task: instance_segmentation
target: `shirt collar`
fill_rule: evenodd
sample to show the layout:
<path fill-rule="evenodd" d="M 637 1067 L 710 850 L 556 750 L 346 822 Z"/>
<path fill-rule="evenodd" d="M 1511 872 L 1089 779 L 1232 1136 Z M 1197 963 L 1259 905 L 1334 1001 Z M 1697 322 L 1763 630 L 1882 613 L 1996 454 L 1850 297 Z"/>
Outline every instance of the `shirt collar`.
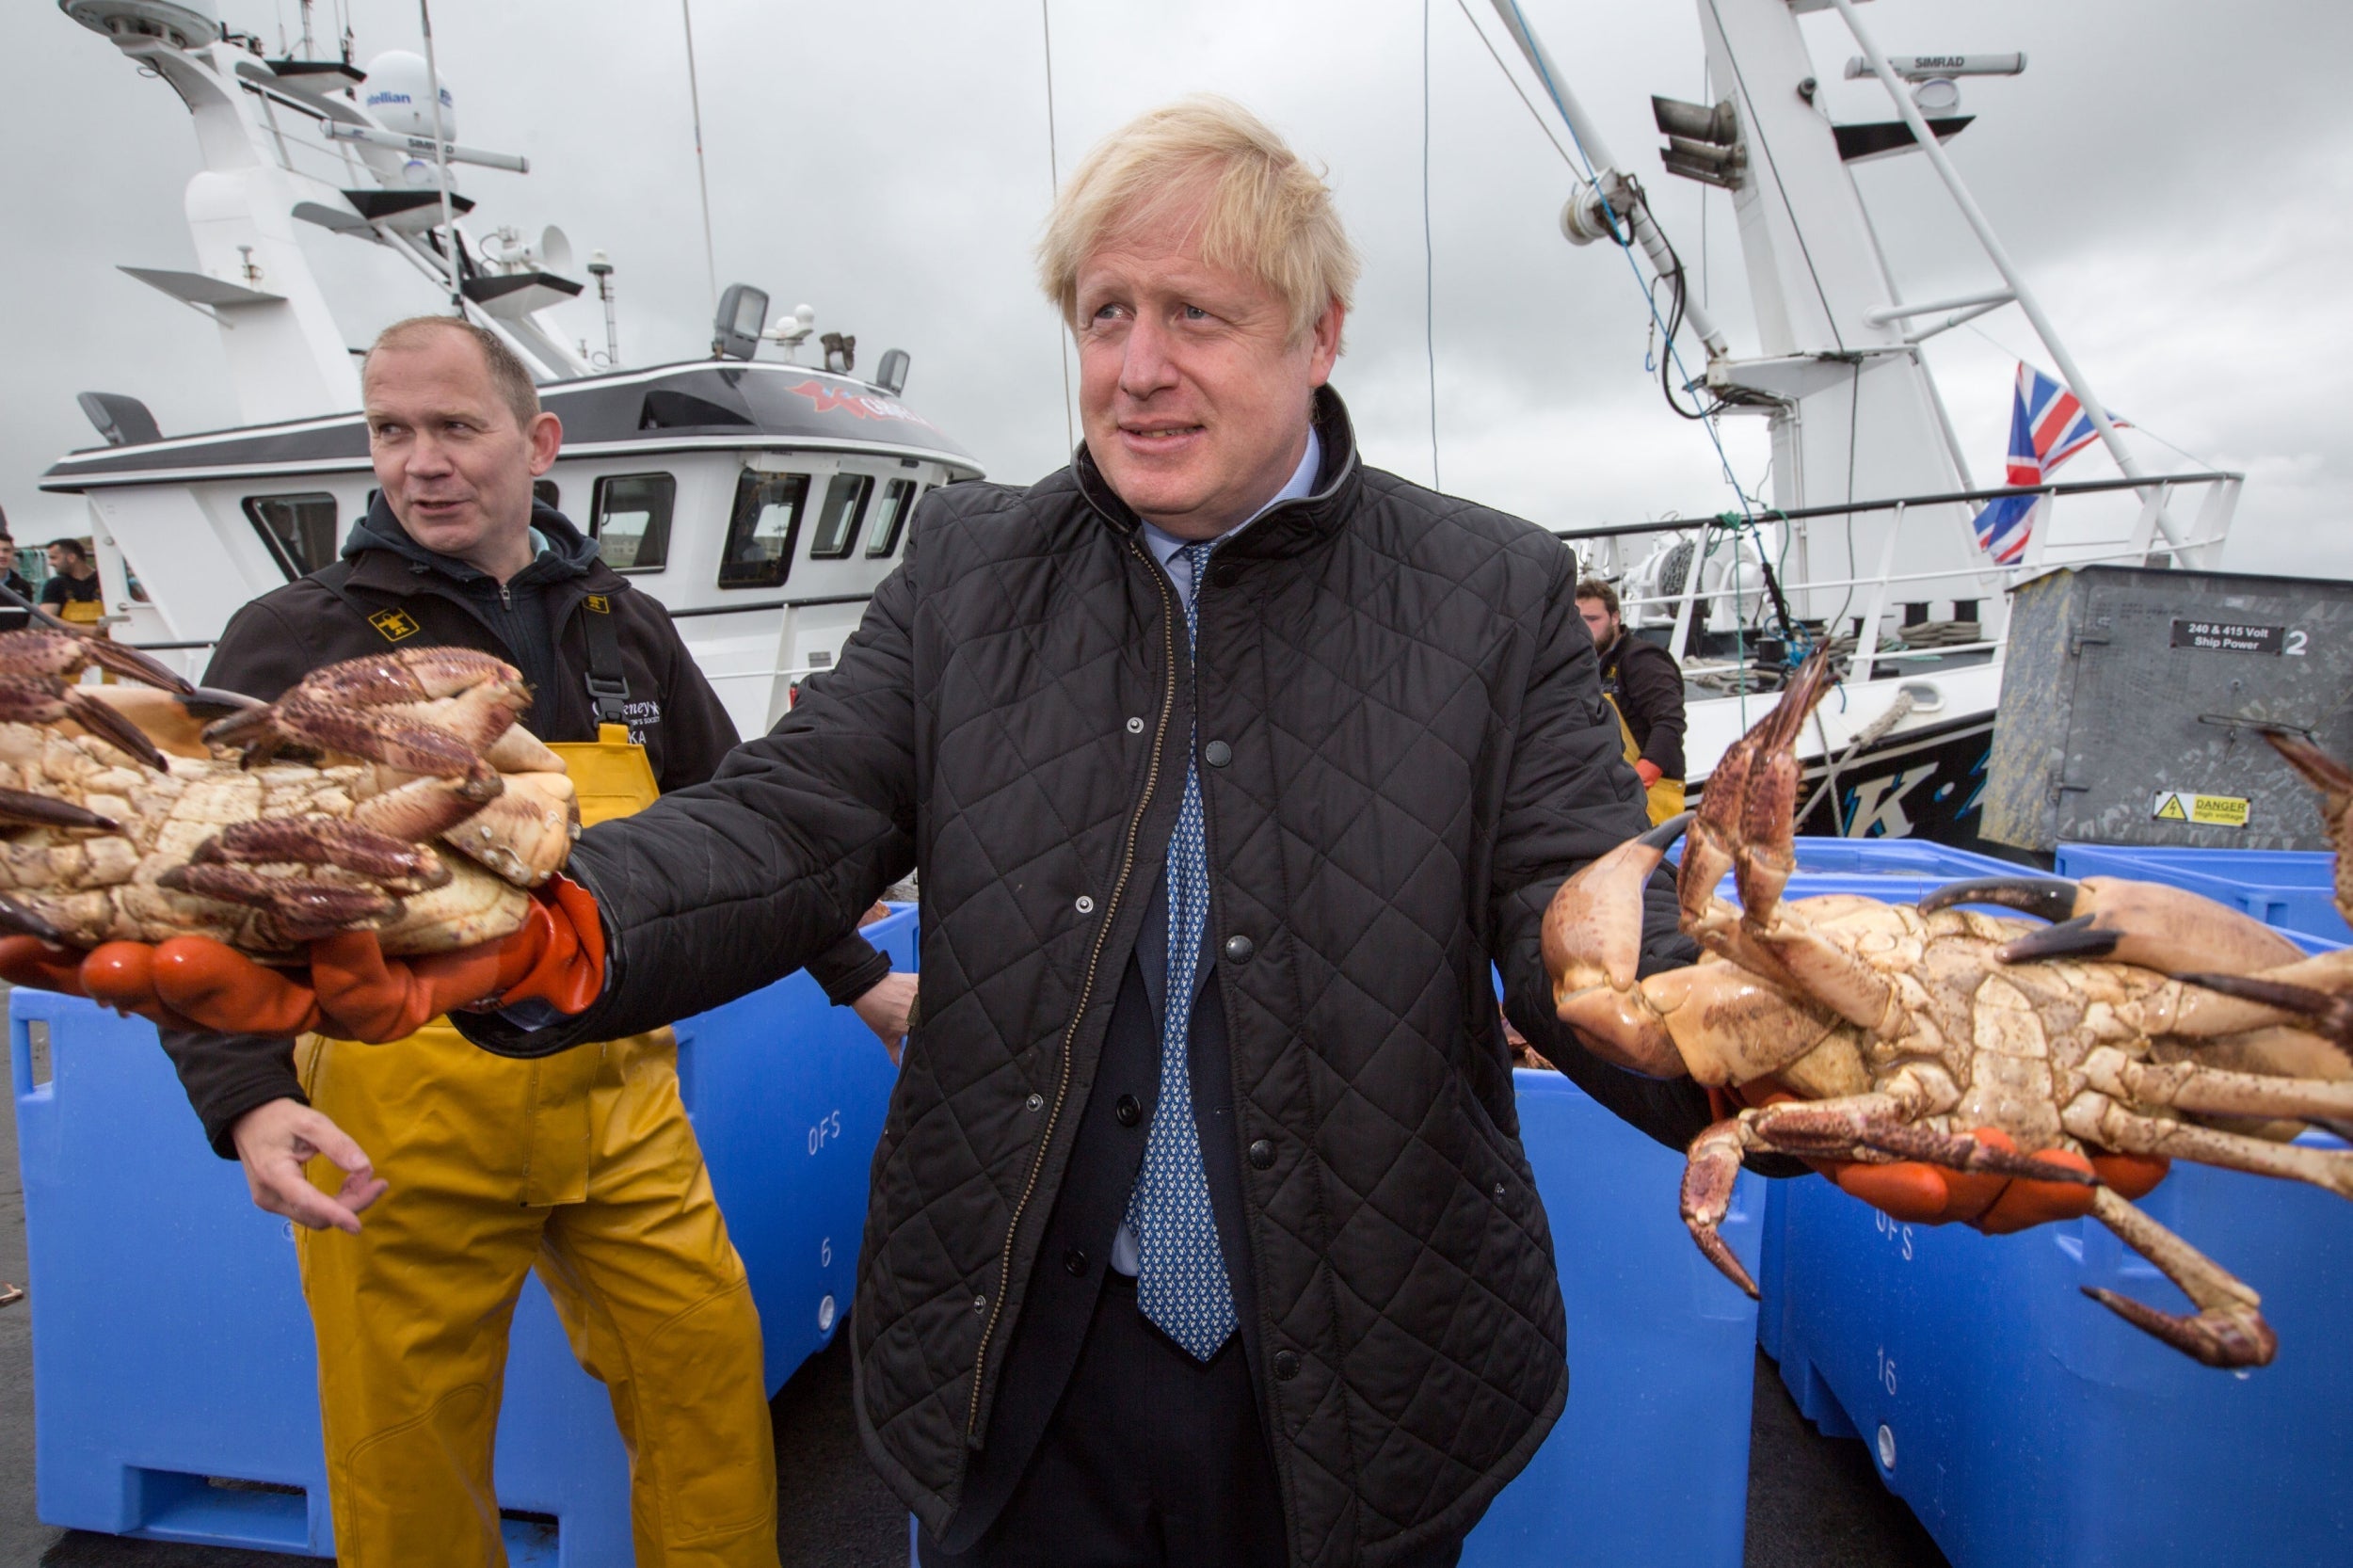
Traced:
<path fill-rule="evenodd" d="M 1216 537 L 1216 543 L 1227 542 L 1275 505 L 1311 494 L 1321 469 L 1321 440 L 1311 424 L 1303 459 L 1283 488 L 1247 519 Z M 1166 532 L 1147 520 L 1143 521 L 1141 531 L 1156 560 L 1165 568 L 1188 541 Z"/>

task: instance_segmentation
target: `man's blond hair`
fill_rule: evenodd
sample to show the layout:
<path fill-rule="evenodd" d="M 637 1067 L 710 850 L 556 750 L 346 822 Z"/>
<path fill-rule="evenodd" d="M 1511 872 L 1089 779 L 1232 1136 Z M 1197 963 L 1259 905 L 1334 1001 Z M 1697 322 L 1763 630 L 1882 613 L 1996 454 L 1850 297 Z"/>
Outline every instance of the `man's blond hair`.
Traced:
<path fill-rule="evenodd" d="M 367 365 L 379 351 L 413 348 L 436 332 L 452 332 L 471 340 L 482 355 L 496 392 L 515 416 L 519 427 L 528 428 L 542 408 L 531 373 L 517 354 L 494 333 L 468 320 L 449 315 L 424 315 L 407 318 L 390 325 L 377 335 L 360 362 L 363 382 Z"/>
<path fill-rule="evenodd" d="M 1209 265 L 1257 278 L 1288 306 L 1291 342 L 1305 337 L 1333 302 L 1348 307 L 1361 266 L 1323 181 L 1266 124 L 1231 100 L 1205 93 L 1145 113 L 1110 136 L 1090 152 L 1060 192 L 1037 251 L 1042 284 L 1075 331 L 1078 274 L 1090 253 L 1134 228 L 1197 204 L 1200 256 Z"/>

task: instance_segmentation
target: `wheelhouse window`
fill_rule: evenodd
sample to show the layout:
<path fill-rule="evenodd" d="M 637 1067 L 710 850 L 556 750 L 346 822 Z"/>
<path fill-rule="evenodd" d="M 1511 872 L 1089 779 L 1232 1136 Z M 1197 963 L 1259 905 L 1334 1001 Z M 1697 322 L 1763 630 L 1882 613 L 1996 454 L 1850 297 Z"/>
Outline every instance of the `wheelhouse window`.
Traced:
<path fill-rule="evenodd" d="M 882 501 L 873 510 L 864 552 L 868 558 L 888 558 L 896 552 L 907 518 L 921 488 L 918 481 L 907 479 L 893 479 L 887 484 Z"/>
<path fill-rule="evenodd" d="M 551 508 L 560 510 L 560 488 L 552 479 L 541 478 L 534 481 L 533 491 L 535 501 Z"/>
<path fill-rule="evenodd" d="M 334 496 L 325 491 L 246 497 L 241 505 L 289 582 L 334 562 L 338 542 L 338 507 Z"/>
<path fill-rule="evenodd" d="M 667 472 L 604 476 L 596 482 L 590 520 L 590 534 L 599 543 L 601 558 L 617 572 L 650 572 L 665 568 L 676 493 L 676 480 Z"/>
<path fill-rule="evenodd" d="M 873 484 L 872 475 L 840 472 L 829 481 L 809 550 L 811 559 L 839 559 L 849 555 L 857 536 Z"/>
<path fill-rule="evenodd" d="M 799 524 L 809 488 L 808 475 L 772 473 L 747 470 L 740 477 L 717 582 L 721 588 L 778 586 L 786 581 Z"/>

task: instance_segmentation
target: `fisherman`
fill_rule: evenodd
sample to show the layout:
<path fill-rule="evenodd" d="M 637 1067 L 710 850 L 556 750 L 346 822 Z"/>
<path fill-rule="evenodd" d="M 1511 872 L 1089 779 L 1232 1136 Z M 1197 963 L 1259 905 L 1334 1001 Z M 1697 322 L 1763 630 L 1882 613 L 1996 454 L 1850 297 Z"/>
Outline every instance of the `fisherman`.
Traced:
<path fill-rule="evenodd" d="M 680 1103 L 670 1032 L 635 1032 L 535 1064 L 487 1055 L 439 1020 L 392 1046 L 163 1032 L 215 1149 L 241 1160 L 257 1206 L 296 1221 L 302 1278 L 316 1329 L 328 1480 L 340 1560 L 346 1564 L 450 1567 L 504 1560 L 490 1465 L 510 1315 L 525 1272 L 536 1266 L 584 1368 L 605 1383 L 631 1456 L 636 1558 L 642 1563 L 776 1564 L 774 1465 L 759 1320 Z M 219 641 L 205 681 L 269 700 L 321 665 L 400 648 L 456 645 L 491 652 L 521 668 L 535 692 L 526 725 L 565 753 L 588 808 L 708 779 L 738 735 L 661 606 L 600 563 L 593 541 L 531 492 L 562 440 L 522 364 L 495 335 L 452 317 L 423 317 L 386 329 L 363 365 L 364 409 L 380 495 L 332 565 L 242 608 Z M 914 985 L 854 934 L 803 954 L 822 983 L 895 1043 Z M 317 1151 L 350 1173 L 334 1197 L 306 1180 L 303 1157 Z"/>
<path fill-rule="evenodd" d="M 1586 578 L 1576 586 L 1577 606 L 1597 651 L 1602 693 L 1619 719 L 1626 760 L 1633 766 L 1644 789 L 1649 821 L 1656 825 L 1683 811 L 1685 804 L 1685 741 L 1687 723 L 1683 677 L 1674 658 L 1664 647 L 1626 632 L 1621 624 L 1619 594 L 1613 585 L 1598 578 Z"/>
<path fill-rule="evenodd" d="M 771 734 L 738 748 L 720 776 L 583 835 L 534 930 L 456 965 L 312 962 L 308 985 L 203 943 L 208 991 L 110 992 L 154 1014 L 175 997 L 219 1018 L 296 1003 L 365 1038 L 387 1005 L 425 993 L 488 1048 L 552 1063 L 751 991 L 817 953 L 888 883 L 920 868 L 927 983 L 878 1149 L 852 1332 L 867 1453 L 920 1520 L 921 1564 L 1441 1565 L 1547 1433 L 1567 1395 L 1563 1311 L 1544 1214 L 1520 1141 L 1490 964 L 1517 1029 L 1606 1107 L 1678 1150 L 1716 1116 L 1705 1090 L 1604 1066 L 1555 1016 L 1538 947 L 1544 911 L 1568 874 L 1642 829 L 1645 808 L 1576 608 L 1574 557 L 1534 526 L 1364 466 L 1331 376 L 1358 266 L 1325 185 L 1270 129 L 1226 100 L 1200 97 L 1141 117 L 1098 146 L 1062 188 L 1040 251 L 1044 284 L 1078 339 L 1085 440 L 1071 466 L 1028 487 L 947 486 L 922 500 L 907 552 L 842 652 Z M 88 984 L 98 960 L 0 939 L 0 971 Z M 1689 958 L 1663 887 L 1646 901 L 1642 972 Z"/>
<path fill-rule="evenodd" d="M 96 625 L 103 612 L 102 587 L 89 545 L 78 538 L 68 536 L 53 540 L 45 547 L 50 575 L 41 587 L 40 601 L 69 622 Z"/>

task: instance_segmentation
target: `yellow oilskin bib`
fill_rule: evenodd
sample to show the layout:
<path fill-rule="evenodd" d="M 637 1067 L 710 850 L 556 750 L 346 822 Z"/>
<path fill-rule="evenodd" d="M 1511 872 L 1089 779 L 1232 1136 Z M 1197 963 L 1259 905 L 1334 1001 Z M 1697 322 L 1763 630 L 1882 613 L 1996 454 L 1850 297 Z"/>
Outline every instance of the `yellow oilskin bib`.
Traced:
<path fill-rule="evenodd" d="M 1685 808 L 1685 784 L 1683 780 L 1663 777 L 1646 789 L 1646 808 L 1649 821 L 1655 826 L 1680 813 Z M 1641 753 L 1631 730 L 1612 696 L 1605 692 L 1604 699 L 1609 705 L 1621 731 L 1624 757 L 1629 766 L 1639 760 Z"/>
<path fill-rule="evenodd" d="M 563 758 L 576 791 L 583 825 L 591 825 L 632 813 L 650 804 L 660 792 L 644 747 L 632 742 L 625 726 L 602 723 L 596 742 L 550 743 L 551 748 Z"/>
<path fill-rule="evenodd" d="M 339 1560 L 350 1568 L 495 1568 L 505 1561 L 490 1470 L 511 1313 L 525 1272 L 536 1268 L 582 1366 L 605 1384 L 631 1459 L 635 1561 L 643 1568 L 776 1568 L 775 1465 L 758 1316 L 680 1097 L 674 1039 L 668 1030 L 524 1062 L 482 1052 L 440 1018 L 406 1040 L 376 1047 L 304 1036 L 296 1064 L 311 1101 L 369 1152 L 390 1191 L 362 1216 L 363 1234 L 299 1232 L 301 1265 L 319 1345 L 322 1416 Z M 584 823 L 630 814 L 659 793 L 644 752 L 619 725 L 602 725 L 598 742 L 554 744 L 576 782 Z M 341 1176 L 320 1166 L 312 1176 L 330 1192 Z"/>

